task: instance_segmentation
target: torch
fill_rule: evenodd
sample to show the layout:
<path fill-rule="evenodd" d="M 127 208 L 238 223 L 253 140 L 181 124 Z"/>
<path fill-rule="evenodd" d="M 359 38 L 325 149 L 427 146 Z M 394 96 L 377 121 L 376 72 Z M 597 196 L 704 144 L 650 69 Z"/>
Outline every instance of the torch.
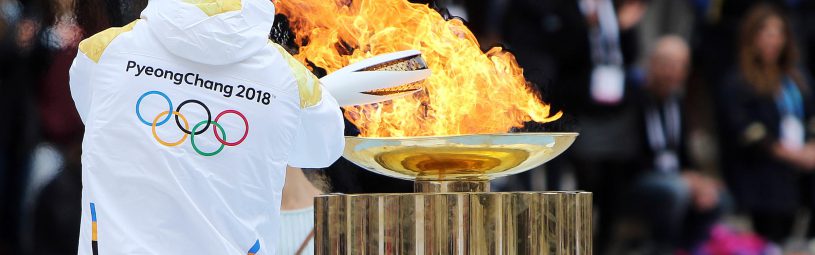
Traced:
<path fill-rule="evenodd" d="M 354 195 L 333 194 L 315 198 L 315 254 L 591 254 L 591 192 L 490 192 L 489 181 L 495 178 L 516 174 L 536 167 L 562 154 L 576 139 L 577 133 L 514 133 L 443 136 L 370 138 L 366 137 L 346 137 L 345 158 L 366 170 L 391 177 L 414 181 L 416 193 L 406 194 L 395 193 Z M 345 67 L 320 80 L 342 106 L 369 104 L 409 95 L 423 89 L 421 83 L 431 74 L 419 51 L 411 50 L 376 56 Z"/>
<path fill-rule="evenodd" d="M 277 10 L 288 17 L 299 47 L 298 58 L 316 60 L 321 68 L 337 71 L 321 79 L 324 85 L 337 99 L 344 107 L 346 119 L 360 129 L 360 137 L 347 137 L 343 157 L 366 170 L 383 175 L 414 181 L 414 193 L 354 194 L 328 194 L 315 198 L 315 254 L 421 254 L 425 255 L 516 254 L 542 254 L 575 255 L 592 254 L 592 194 L 585 192 L 490 192 L 489 180 L 533 169 L 558 156 L 570 147 L 577 137 L 577 133 L 506 133 L 529 122 L 546 123 L 557 120 L 563 113 L 550 113 L 550 108 L 527 83 L 522 69 L 512 54 L 496 46 L 484 53 L 472 32 L 458 19 L 446 19 L 430 6 L 402 0 L 355 0 L 351 1 L 299 0 L 275 0 Z M 420 49 L 423 61 L 417 51 L 391 53 L 347 65 L 370 54 L 398 51 L 404 49 Z M 397 98 L 385 105 L 370 104 Z M 421 90 L 422 96 L 404 97 Z"/>
<path fill-rule="evenodd" d="M 431 72 L 428 68 L 419 51 L 415 50 L 408 50 L 375 56 L 350 65 L 334 72 L 320 79 L 321 83 L 335 98 L 341 106 L 363 105 L 385 101 L 412 94 L 422 90 L 422 82 L 430 76 Z"/>

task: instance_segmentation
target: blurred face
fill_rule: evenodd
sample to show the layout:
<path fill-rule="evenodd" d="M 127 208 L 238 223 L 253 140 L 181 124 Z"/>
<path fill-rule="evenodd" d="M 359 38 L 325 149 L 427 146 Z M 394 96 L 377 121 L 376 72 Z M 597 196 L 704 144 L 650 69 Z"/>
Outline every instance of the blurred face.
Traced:
<path fill-rule="evenodd" d="M 784 22 L 778 17 L 770 17 L 765 22 L 762 28 L 756 36 L 755 41 L 756 48 L 759 52 L 758 53 L 761 60 L 764 64 L 776 64 L 783 49 L 787 39 L 784 34 Z"/>
<path fill-rule="evenodd" d="M 679 91 L 683 88 L 688 72 L 688 63 L 689 59 L 687 50 L 678 46 L 672 45 L 661 45 L 654 53 L 651 59 L 649 69 L 649 85 L 656 94 L 661 97 L 666 97 L 675 92 Z"/>
<path fill-rule="evenodd" d="M 72 0 L 55 0 L 57 16 L 60 16 L 69 15 L 72 10 L 72 5 L 73 7 L 74 1 Z M 3 1 L 1 0 L 0 0 L 1 3 Z"/>

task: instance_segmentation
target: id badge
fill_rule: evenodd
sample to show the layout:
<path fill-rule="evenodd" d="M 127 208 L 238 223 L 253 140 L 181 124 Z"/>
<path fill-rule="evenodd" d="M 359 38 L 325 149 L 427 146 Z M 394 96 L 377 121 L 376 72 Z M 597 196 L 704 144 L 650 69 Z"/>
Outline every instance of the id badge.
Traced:
<path fill-rule="evenodd" d="M 805 129 L 803 124 L 801 120 L 789 114 L 784 116 L 781 122 L 781 132 L 780 141 L 783 146 L 788 149 L 793 150 L 799 150 L 803 148 L 805 143 Z"/>
<path fill-rule="evenodd" d="M 592 74 L 590 91 L 591 95 L 595 102 L 606 104 L 615 104 L 621 101 L 624 93 L 624 74 L 623 70 L 620 66 L 610 65 L 601 65 L 595 67 Z"/>
<path fill-rule="evenodd" d="M 679 170 L 680 164 L 677 154 L 672 151 L 663 151 L 656 156 L 655 161 L 655 165 L 658 170 L 668 173 Z"/>

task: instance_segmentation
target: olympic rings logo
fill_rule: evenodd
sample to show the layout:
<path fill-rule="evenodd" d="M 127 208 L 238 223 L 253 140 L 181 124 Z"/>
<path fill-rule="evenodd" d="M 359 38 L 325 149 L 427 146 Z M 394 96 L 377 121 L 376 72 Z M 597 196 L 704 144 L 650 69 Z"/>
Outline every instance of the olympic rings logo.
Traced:
<path fill-rule="evenodd" d="M 153 136 L 156 141 L 165 146 L 172 147 L 183 144 L 189 136 L 193 148 L 199 155 L 206 156 L 214 156 L 218 154 L 227 146 L 236 146 L 242 144 L 249 134 L 249 124 L 247 119 L 241 112 L 234 110 L 225 110 L 218 114 L 213 121 L 210 110 L 205 104 L 198 100 L 187 100 L 178 105 L 174 110 L 172 101 L 166 94 L 159 91 L 148 91 L 139 97 L 135 107 L 137 118 L 144 124 L 151 127 Z M 246 127 L 243 136 L 238 140 L 234 142 L 228 142 L 225 131 L 218 121 L 226 114 L 233 114 L 239 116 L 243 121 Z M 143 99 L 151 95 L 162 96 L 167 102 L 168 106 L 168 110 L 160 113 L 150 121 L 144 119 L 141 114 L 140 109 L 141 103 Z M 161 139 L 156 132 L 156 127 L 166 124 L 173 116 L 177 126 L 184 134 L 180 140 L 168 142 Z M 201 135 L 208 130 L 211 126 L 217 127 L 212 129 L 215 137 L 221 144 L 217 150 L 210 152 L 205 152 L 196 146 L 196 136 Z M 199 105 L 207 112 L 207 119 L 197 123 L 191 129 L 188 120 L 181 112 L 182 108 L 186 105 L 191 103 Z"/>

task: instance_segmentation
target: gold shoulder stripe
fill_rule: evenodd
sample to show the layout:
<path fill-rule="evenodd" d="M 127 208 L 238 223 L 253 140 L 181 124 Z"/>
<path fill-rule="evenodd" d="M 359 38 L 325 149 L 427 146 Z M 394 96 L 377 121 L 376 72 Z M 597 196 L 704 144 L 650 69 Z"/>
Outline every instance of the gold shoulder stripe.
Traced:
<path fill-rule="evenodd" d="M 107 29 L 92 36 L 82 41 L 78 46 L 80 51 L 95 62 L 99 61 L 103 53 L 108 46 L 115 38 L 121 34 L 132 30 L 138 20 L 136 20 L 127 25 L 123 27 L 115 27 Z"/>
<path fill-rule="evenodd" d="M 322 93 L 319 79 L 309 70 L 288 53 L 283 47 L 270 41 L 269 44 L 273 45 L 281 54 L 288 64 L 297 81 L 300 98 L 300 108 L 307 108 L 318 104 L 322 98 Z"/>
<path fill-rule="evenodd" d="M 231 11 L 237 11 L 242 9 L 242 5 L 241 0 L 184 0 L 184 2 L 194 5 L 200 9 L 209 16 L 212 16 Z"/>

